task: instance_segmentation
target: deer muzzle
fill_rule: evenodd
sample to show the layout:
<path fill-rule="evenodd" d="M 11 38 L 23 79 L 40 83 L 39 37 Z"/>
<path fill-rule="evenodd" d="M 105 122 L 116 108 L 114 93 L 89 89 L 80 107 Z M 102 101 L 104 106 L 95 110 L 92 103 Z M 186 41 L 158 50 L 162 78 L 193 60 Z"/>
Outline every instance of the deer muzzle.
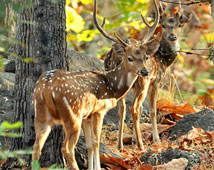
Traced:
<path fill-rule="evenodd" d="M 171 41 L 176 41 L 177 39 L 176 35 L 172 33 L 168 36 L 168 40 Z"/>
<path fill-rule="evenodd" d="M 148 73 L 147 68 L 146 70 L 145 68 L 140 71 L 141 76 L 148 76 L 149 75 L 149 71 Z"/>

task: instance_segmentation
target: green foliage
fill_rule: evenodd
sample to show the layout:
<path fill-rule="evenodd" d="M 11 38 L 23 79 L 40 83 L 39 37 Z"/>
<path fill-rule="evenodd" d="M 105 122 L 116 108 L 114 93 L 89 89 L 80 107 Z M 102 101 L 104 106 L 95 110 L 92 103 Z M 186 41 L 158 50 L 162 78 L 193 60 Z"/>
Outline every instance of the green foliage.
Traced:
<path fill-rule="evenodd" d="M 33 160 L 31 163 L 31 165 L 32 169 L 36 170 L 40 170 L 40 165 L 38 161 Z"/>
<path fill-rule="evenodd" d="M 0 69 L 2 69 L 4 67 L 3 58 L 0 54 Z"/>
<path fill-rule="evenodd" d="M 94 41 L 97 34 L 100 34 L 95 27 L 95 30 L 91 29 L 93 26 L 92 18 L 93 10 L 92 0 L 88 0 L 86 3 L 81 0 L 75 0 L 71 3 L 67 0 L 66 3 L 66 31 L 68 32 L 67 37 L 68 45 L 80 46 L 86 42 Z M 112 34 L 115 28 L 119 27 L 123 30 L 129 27 L 132 27 L 140 31 L 144 25 L 141 19 L 140 15 L 141 13 L 145 14 L 149 5 L 148 0 L 138 0 L 137 2 L 134 0 L 120 0 L 118 1 L 113 1 L 109 10 L 113 14 L 109 16 L 111 17 L 102 16 L 102 13 L 98 12 L 97 17 L 100 23 L 102 22 L 104 17 L 106 17 L 106 21 L 105 30 Z M 81 2 L 85 5 L 74 7 L 75 2 Z M 86 8 L 86 9 L 79 11 L 80 8 Z M 127 35 L 130 36 L 130 32 L 127 32 Z M 97 1 L 99 7 L 100 3 L 101 2 Z M 85 18 L 87 15 L 87 23 Z M 90 8 L 90 10 L 87 9 Z"/>
<path fill-rule="evenodd" d="M 13 124 L 8 123 L 10 122 L 4 121 L 0 126 L 0 136 L 15 137 L 20 137 L 23 135 L 19 134 L 13 133 L 8 130 L 10 130 L 20 128 L 23 126 L 22 122 L 17 122 Z"/>
<path fill-rule="evenodd" d="M 197 88 L 196 89 L 196 94 L 200 95 L 204 95 L 207 91 L 207 88 L 210 87 L 211 84 L 207 83 L 209 82 L 205 83 L 205 81 L 210 79 L 210 73 L 208 72 L 204 72 L 199 75 L 197 77 L 194 83 Z"/>
<path fill-rule="evenodd" d="M 27 9 L 31 8 L 33 5 L 33 4 L 32 0 L 22 0 L 22 2 L 20 2 L 9 0 L 2 0 L 4 1 L 0 1 L 0 52 L 7 53 L 8 53 L 7 48 L 8 50 L 8 47 L 16 42 L 14 39 L 14 37 L 8 37 L 11 31 L 11 23 L 16 21 L 17 20 L 16 15 L 12 16 L 7 16 L 8 11 L 6 11 L 6 7 L 10 7 L 10 11 L 11 10 L 15 13 L 19 13 L 24 10 Z M 0 68 L 2 68 L 2 62 L 0 62 Z"/>
<path fill-rule="evenodd" d="M 20 137 L 23 135 L 15 133 L 14 133 L 10 131 L 18 128 L 22 128 L 23 126 L 22 122 L 17 122 L 12 124 L 6 121 L 5 121 L 1 123 L 0 128 L 0 136 L 11 137 Z M 4 160 L 8 158 L 17 158 L 17 160 L 18 160 L 20 164 L 25 164 L 25 162 L 23 158 L 22 159 L 22 155 L 27 154 L 32 154 L 32 149 L 23 150 L 11 151 L 5 151 L 1 149 L 3 148 L 0 148 L 0 160 Z"/>
<path fill-rule="evenodd" d="M 0 160 L 5 160 L 9 158 L 16 158 L 21 165 L 25 165 L 26 163 L 22 156 L 28 154 L 32 154 L 32 149 L 21 150 L 13 151 L 7 151 L 3 150 L 0 146 Z M 22 122 L 10 123 L 6 121 L 5 121 L 0 124 L 0 136 L 10 137 L 14 138 L 15 137 L 20 137 L 23 135 L 19 134 L 10 132 L 10 131 L 18 128 L 22 128 L 23 127 L 23 123 Z M 32 169 L 37 170 L 41 170 L 40 165 L 38 161 L 32 161 L 31 163 Z M 62 166 L 55 164 L 54 164 L 47 169 L 49 170 L 63 170 Z"/>
<path fill-rule="evenodd" d="M 31 164 L 31 168 L 35 170 L 40 170 L 41 169 L 40 165 L 38 161 L 32 161 Z M 66 170 L 66 168 L 62 168 L 62 166 L 55 164 L 54 164 L 47 169 L 49 170 Z"/>

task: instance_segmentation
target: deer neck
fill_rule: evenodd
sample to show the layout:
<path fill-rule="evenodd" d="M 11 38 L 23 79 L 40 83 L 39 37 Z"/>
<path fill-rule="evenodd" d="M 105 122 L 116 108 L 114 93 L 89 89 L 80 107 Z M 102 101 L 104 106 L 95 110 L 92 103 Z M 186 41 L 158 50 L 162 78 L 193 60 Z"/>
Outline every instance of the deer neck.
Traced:
<path fill-rule="evenodd" d="M 138 76 L 138 75 L 131 73 L 126 71 L 123 61 L 116 67 L 116 68 L 112 70 L 105 73 L 107 80 L 107 85 L 109 86 L 113 93 L 114 97 L 118 100 L 123 97 L 123 96 L 127 94 L 127 93 L 130 89 L 134 83 Z"/>
<path fill-rule="evenodd" d="M 179 41 L 178 40 L 173 42 L 170 42 L 164 39 L 163 38 L 160 42 L 160 46 L 157 52 L 158 53 L 156 53 L 160 60 L 164 65 L 168 67 L 169 66 L 174 62 L 177 57 L 177 56 L 179 52 L 178 52 L 180 49 Z"/>

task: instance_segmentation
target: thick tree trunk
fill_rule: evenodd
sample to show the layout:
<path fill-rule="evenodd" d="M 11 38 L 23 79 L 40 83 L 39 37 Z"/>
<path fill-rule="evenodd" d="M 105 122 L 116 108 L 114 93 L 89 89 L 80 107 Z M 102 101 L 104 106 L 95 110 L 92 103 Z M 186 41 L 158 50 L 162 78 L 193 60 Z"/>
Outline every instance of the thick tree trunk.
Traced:
<path fill-rule="evenodd" d="M 18 42 L 16 48 L 17 53 L 16 74 L 15 86 L 14 103 L 14 107 L 15 121 L 23 121 L 24 127 L 19 132 L 23 134 L 23 138 L 16 138 L 13 143 L 13 150 L 29 148 L 33 146 L 35 140 L 34 123 L 34 113 L 32 103 L 32 94 L 35 83 L 42 72 L 53 69 L 67 69 L 66 46 L 65 17 L 65 0 L 60 0 L 55 3 L 51 0 L 33 0 L 34 4 L 32 8 L 21 12 L 18 16 L 19 20 L 17 24 L 16 38 Z M 56 128 L 49 136 L 44 147 L 40 162 L 42 166 L 49 166 L 54 163 L 62 163 L 61 147 L 63 134 L 60 128 Z M 26 159 L 30 164 L 31 155 L 27 155 Z M 24 62 L 25 61 L 30 61 L 30 63 Z"/>

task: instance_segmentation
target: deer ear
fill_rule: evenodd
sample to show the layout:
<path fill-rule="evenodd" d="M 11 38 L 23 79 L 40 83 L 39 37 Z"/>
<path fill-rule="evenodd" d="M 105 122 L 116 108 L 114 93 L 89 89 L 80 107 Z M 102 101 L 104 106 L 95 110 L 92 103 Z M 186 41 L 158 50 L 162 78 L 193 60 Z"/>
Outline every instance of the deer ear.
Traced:
<path fill-rule="evenodd" d="M 147 48 L 148 46 L 146 53 L 148 55 L 152 55 L 158 50 L 159 46 L 159 42 L 152 42 L 148 44 L 147 43 Z"/>
<path fill-rule="evenodd" d="M 190 13 L 184 13 L 186 14 L 182 14 L 180 17 L 180 21 L 183 25 L 183 23 L 188 23 L 190 20 L 192 16 L 192 14 Z"/>
<path fill-rule="evenodd" d="M 112 48 L 115 54 L 120 56 L 124 54 L 125 50 L 125 48 L 122 44 L 118 43 L 116 43 L 112 45 Z"/>
<path fill-rule="evenodd" d="M 160 41 L 162 36 L 162 32 L 158 32 L 158 33 L 155 38 L 154 38 L 150 41 L 145 44 L 147 47 L 147 52 L 146 50 L 147 55 L 152 55 L 158 50 Z"/>

